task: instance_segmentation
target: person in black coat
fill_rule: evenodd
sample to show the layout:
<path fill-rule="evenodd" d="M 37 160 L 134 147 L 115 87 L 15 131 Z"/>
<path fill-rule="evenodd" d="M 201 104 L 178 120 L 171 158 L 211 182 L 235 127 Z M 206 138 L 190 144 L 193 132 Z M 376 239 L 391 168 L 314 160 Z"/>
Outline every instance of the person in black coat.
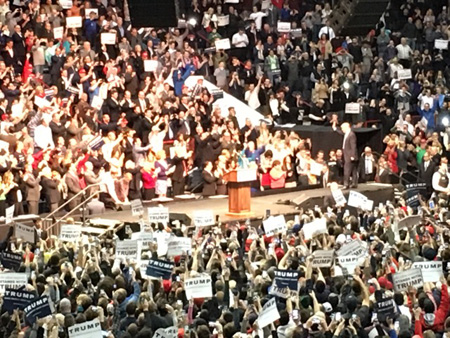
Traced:
<path fill-rule="evenodd" d="M 26 52 L 25 40 L 22 34 L 20 25 L 16 25 L 14 28 L 15 32 L 13 33 L 12 38 L 14 45 L 14 52 L 16 56 L 23 66 L 25 62 Z"/>
<path fill-rule="evenodd" d="M 204 182 L 203 185 L 202 196 L 207 197 L 212 196 L 216 194 L 216 183 L 217 179 L 212 173 L 213 165 L 210 161 L 206 161 L 204 169 L 202 173 L 202 178 Z"/>
<path fill-rule="evenodd" d="M 60 202 L 61 196 L 60 192 L 58 189 L 58 181 L 52 177 L 50 168 L 46 167 L 42 170 L 41 176 L 42 175 L 40 183 L 42 187 L 42 193 L 48 205 L 50 212 L 56 210 Z"/>
<path fill-rule="evenodd" d="M 55 53 L 56 54 L 51 57 L 51 64 L 50 69 L 51 81 L 53 85 L 56 85 L 61 75 L 61 68 L 62 70 L 65 62 L 65 57 L 61 55 L 61 50 L 58 48 L 55 49 Z"/>
<path fill-rule="evenodd" d="M 120 116 L 120 110 L 121 112 L 120 104 L 118 100 L 118 94 L 117 90 L 112 90 L 111 93 L 110 98 L 107 99 L 106 106 L 110 116 L 112 122 L 114 123 L 118 121 Z"/>
<path fill-rule="evenodd" d="M 426 183 L 427 187 L 427 191 L 428 197 L 430 196 L 433 190 L 432 187 L 432 179 L 433 175 L 437 169 L 438 168 L 436 164 L 431 158 L 431 156 L 429 152 L 428 151 L 424 153 L 423 159 L 420 165 L 419 166 L 419 171 L 418 175 L 421 181 L 422 182 Z"/>
<path fill-rule="evenodd" d="M 357 143 L 357 139 L 355 133 L 351 129 L 350 123 L 344 122 L 341 126 L 341 130 L 344 137 L 342 149 L 343 153 L 344 165 L 344 188 L 347 189 L 350 187 L 350 178 L 352 183 L 352 188 L 356 188 L 358 179 L 358 164 Z M 332 127 L 337 132 L 336 124 Z"/>

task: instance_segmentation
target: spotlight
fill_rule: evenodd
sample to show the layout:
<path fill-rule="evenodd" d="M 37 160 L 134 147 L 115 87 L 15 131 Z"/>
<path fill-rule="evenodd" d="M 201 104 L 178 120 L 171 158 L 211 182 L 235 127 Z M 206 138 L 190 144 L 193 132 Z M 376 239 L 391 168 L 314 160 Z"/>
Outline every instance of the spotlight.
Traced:
<path fill-rule="evenodd" d="M 190 18 L 188 21 L 189 25 L 194 26 L 198 25 L 197 24 L 197 20 L 194 18 Z"/>
<path fill-rule="evenodd" d="M 343 85 L 344 89 L 349 89 L 350 87 L 349 83 L 348 82 L 344 82 Z"/>

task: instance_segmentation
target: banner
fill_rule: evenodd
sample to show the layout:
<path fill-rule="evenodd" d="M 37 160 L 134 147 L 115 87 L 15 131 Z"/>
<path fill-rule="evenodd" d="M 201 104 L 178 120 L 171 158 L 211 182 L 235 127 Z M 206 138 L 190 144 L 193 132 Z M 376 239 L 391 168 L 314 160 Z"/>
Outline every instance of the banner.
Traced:
<path fill-rule="evenodd" d="M 155 331 L 153 338 L 177 338 L 178 336 L 178 328 L 174 326 L 167 328 L 161 328 Z"/>
<path fill-rule="evenodd" d="M 277 31 L 281 33 L 287 33 L 291 31 L 291 22 L 284 22 L 278 21 L 277 26 Z"/>
<path fill-rule="evenodd" d="M 19 269 L 23 261 L 23 256 L 20 254 L 6 251 L 1 253 L 0 258 L 1 263 L 4 268 L 10 269 L 16 271 Z"/>
<path fill-rule="evenodd" d="M 62 241 L 69 242 L 76 242 L 80 238 L 82 230 L 82 227 L 78 225 L 70 224 L 65 224 L 61 226 L 60 238 Z"/>
<path fill-rule="evenodd" d="M 18 289 L 27 285 L 28 281 L 28 278 L 26 273 L 19 273 L 13 272 L 15 273 L 3 272 L 5 273 L 0 273 L 0 292 L 3 292 L 2 293 L 7 289 Z"/>
<path fill-rule="evenodd" d="M 429 262 L 416 262 L 412 264 L 411 269 L 420 269 L 422 273 L 423 282 L 430 282 L 434 283 L 438 282 L 443 274 L 443 265 L 442 261 L 431 261 Z"/>
<path fill-rule="evenodd" d="M 45 317 L 52 314 L 52 311 L 50 306 L 48 297 L 44 296 L 31 302 L 31 303 L 24 308 L 24 313 L 26 318 L 29 323 L 34 324 L 36 320 L 36 319 Z"/>
<path fill-rule="evenodd" d="M 187 300 L 198 298 L 211 298 L 213 294 L 212 293 L 212 282 L 210 276 L 202 276 L 200 277 L 192 278 L 185 280 L 184 284 Z"/>
<path fill-rule="evenodd" d="M 137 252 L 137 244 L 138 246 L 137 240 L 124 240 L 122 241 L 116 241 L 116 251 L 115 258 L 118 259 L 123 258 L 127 258 L 137 260 L 138 253 Z"/>
<path fill-rule="evenodd" d="M 283 270 L 277 269 L 275 270 L 274 271 L 274 282 L 276 286 L 280 288 L 284 288 L 286 287 L 293 291 L 298 291 L 298 285 L 299 271 L 293 270 Z"/>
<path fill-rule="evenodd" d="M 61 27 L 57 27 L 53 28 L 53 31 L 54 37 L 57 41 L 58 40 L 63 38 L 64 31 L 64 27 L 62 25 Z"/>
<path fill-rule="evenodd" d="M 6 289 L 3 295 L 3 304 L 2 308 L 7 311 L 11 313 L 16 309 L 23 310 L 28 304 L 36 298 L 36 292 L 31 292 L 20 290 Z"/>
<path fill-rule="evenodd" d="M 167 248 L 167 256 L 172 257 L 182 255 L 188 253 L 190 253 L 191 249 L 191 238 L 181 237 L 173 237 L 168 241 Z"/>
<path fill-rule="evenodd" d="M 447 40 L 439 39 L 435 39 L 434 42 L 434 47 L 435 49 L 446 50 L 448 49 L 448 45 L 449 41 Z"/>
<path fill-rule="evenodd" d="M 202 227 L 211 226 L 215 225 L 214 214 L 212 210 L 197 210 L 199 211 L 194 211 L 193 215 L 194 225 L 197 227 Z"/>
<path fill-rule="evenodd" d="M 130 202 L 131 206 L 132 214 L 132 216 L 136 217 L 137 216 L 141 216 L 144 214 L 144 210 L 142 202 L 140 199 L 135 199 Z"/>
<path fill-rule="evenodd" d="M 146 269 L 146 275 L 150 277 L 158 278 L 162 278 L 164 280 L 169 280 L 173 271 L 174 263 L 167 261 L 154 259 L 150 259 L 148 263 L 148 265 Z"/>
<path fill-rule="evenodd" d="M 408 198 L 416 195 L 420 193 L 425 193 L 427 189 L 427 187 L 426 183 L 414 183 L 410 184 L 406 184 L 405 186 Z"/>
<path fill-rule="evenodd" d="M 69 338 L 103 338 L 101 325 L 98 319 L 94 319 L 94 320 L 78 324 L 76 324 L 68 328 Z"/>
<path fill-rule="evenodd" d="M 312 222 L 305 224 L 304 224 L 302 228 L 305 240 L 310 240 L 315 236 L 319 234 L 329 233 L 328 232 L 327 226 L 325 218 L 319 218 L 321 219 L 316 219 Z"/>
<path fill-rule="evenodd" d="M 227 39 L 216 40 L 215 43 L 216 50 L 227 50 L 231 48 L 231 46 L 229 38 L 225 38 Z"/>
<path fill-rule="evenodd" d="M 344 195 L 341 189 L 331 190 L 333 198 L 334 199 L 337 206 L 345 206 L 345 205 L 347 202 L 347 200 Z"/>
<path fill-rule="evenodd" d="M 156 60 L 144 60 L 144 71 L 147 72 L 156 72 L 158 67 L 158 61 Z"/>
<path fill-rule="evenodd" d="M 72 17 L 66 17 L 66 24 L 67 28 L 81 28 L 82 26 L 82 17 L 80 16 L 76 16 Z"/>
<path fill-rule="evenodd" d="M 280 318 L 280 315 L 277 308 L 276 304 L 276 300 L 277 299 L 273 298 L 266 302 L 261 312 L 258 317 L 257 321 L 258 325 L 259 328 L 262 329 Z"/>
<path fill-rule="evenodd" d="M 35 231 L 34 227 L 32 227 L 19 223 L 15 223 L 15 237 L 17 238 L 21 238 L 24 242 L 35 243 Z"/>
<path fill-rule="evenodd" d="M 422 273 L 420 269 L 411 269 L 399 272 L 392 274 L 394 290 L 397 292 L 407 291 L 410 286 L 418 288 L 423 286 L 423 280 Z"/>
<path fill-rule="evenodd" d="M 361 105 L 358 103 L 346 103 L 345 106 L 345 114 L 359 114 L 361 110 Z"/>
<path fill-rule="evenodd" d="M 334 250 L 318 250 L 313 252 L 313 257 L 312 266 L 316 268 L 324 268 L 331 267 L 333 260 L 334 254 Z"/>
<path fill-rule="evenodd" d="M 114 33 L 102 33 L 101 36 L 101 44 L 108 45 L 115 45 L 116 43 L 116 34 Z"/>
<path fill-rule="evenodd" d="M 169 222 L 169 211 L 167 207 L 150 207 L 152 208 L 148 208 L 148 219 L 150 223 L 161 223 L 168 224 Z"/>
<path fill-rule="evenodd" d="M 218 16 L 218 26 L 221 27 L 229 25 L 229 15 L 222 15 Z"/>
<path fill-rule="evenodd" d="M 397 71 L 398 79 L 401 80 L 405 80 L 410 79 L 412 78 L 412 74 L 411 69 L 401 69 Z"/>
<path fill-rule="evenodd" d="M 287 225 L 285 220 L 284 215 L 280 215 L 276 216 L 271 216 L 265 220 L 263 220 L 263 224 L 264 230 L 267 236 L 269 237 L 281 232 L 285 232 L 287 229 Z"/>

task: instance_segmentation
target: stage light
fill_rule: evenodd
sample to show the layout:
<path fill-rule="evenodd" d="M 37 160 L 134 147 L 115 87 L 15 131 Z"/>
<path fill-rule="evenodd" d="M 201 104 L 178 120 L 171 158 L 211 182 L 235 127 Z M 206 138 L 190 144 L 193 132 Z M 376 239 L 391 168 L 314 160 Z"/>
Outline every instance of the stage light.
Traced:
<path fill-rule="evenodd" d="M 350 87 L 349 83 L 348 82 L 344 82 L 343 85 L 344 89 L 349 89 Z"/>
<path fill-rule="evenodd" d="M 189 25 L 194 26 L 198 25 L 197 24 L 197 20 L 194 18 L 190 18 L 188 21 Z"/>
<path fill-rule="evenodd" d="M 446 127 L 450 126 L 449 125 L 449 121 L 448 117 L 444 117 L 442 120 L 442 124 Z"/>

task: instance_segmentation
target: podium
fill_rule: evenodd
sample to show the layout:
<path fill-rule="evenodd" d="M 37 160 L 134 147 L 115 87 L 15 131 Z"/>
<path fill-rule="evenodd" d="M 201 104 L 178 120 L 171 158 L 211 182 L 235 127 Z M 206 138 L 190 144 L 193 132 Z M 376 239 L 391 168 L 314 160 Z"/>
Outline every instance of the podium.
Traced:
<path fill-rule="evenodd" d="M 236 169 L 238 170 L 233 170 L 224 176 L 224 178 L 228 183 L 229 207 L 229 212 L 226 214 L 229 216 L 247 216 L 251 215 L 251 182 L 257 180 L 257 173 L 256 169 Z"/>

